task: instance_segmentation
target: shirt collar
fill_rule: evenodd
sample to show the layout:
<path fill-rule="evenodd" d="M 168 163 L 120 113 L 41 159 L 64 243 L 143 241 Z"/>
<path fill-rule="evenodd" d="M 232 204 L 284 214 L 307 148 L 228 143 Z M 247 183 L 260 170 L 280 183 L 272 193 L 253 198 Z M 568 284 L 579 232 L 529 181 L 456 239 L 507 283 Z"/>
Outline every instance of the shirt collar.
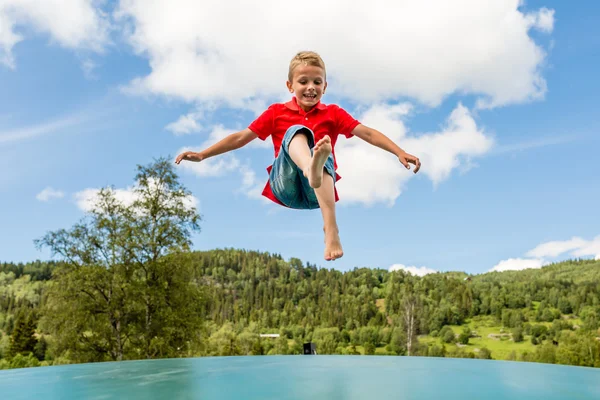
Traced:
<path fill-rule="evenodd" d="M 299 105 L 298 105 L 296 97 L 294 96 L 291 100 L 285 103 L 285 106 L 290 109 L 295 111 L 299 111 L 300 109 Z M 323 110 L 327 108 L 326 107 L 325 105 L 319 101 L 313 108 L 314 109 L 315 108 L 319 110 Z"/>

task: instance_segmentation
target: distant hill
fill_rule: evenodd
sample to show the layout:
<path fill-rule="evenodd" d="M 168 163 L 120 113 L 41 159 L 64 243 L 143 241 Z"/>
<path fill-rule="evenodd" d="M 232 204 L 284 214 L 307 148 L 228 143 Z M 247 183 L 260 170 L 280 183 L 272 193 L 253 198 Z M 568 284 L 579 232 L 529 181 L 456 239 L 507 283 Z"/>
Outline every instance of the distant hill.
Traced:
<path fill-rule="evenodd" d="M 188 349 L 169 349 L 170 356 L 232 355 L 237 354 L 301 354 L 303 342 L 316 342 L 321 354 L 377 354 L 515 359 L 600 367 L 600 303 L 600 260 L 570 260 L 536 269 L 468 274 L 459 271 L 431 274 L 419 278 L 404 271 L 390 272 L 384 269 L 356 268 L 345 272 L 320 267 L 294 258 L 285 261 L 279 254 L 233 249 L 217 249 L 170 256 L 163 261 L 174 271 L 184 265 L 192 270 L 191 282 L 202 289 L 201 312 L 204 329 Z M 9 336 L 26 325 L 26 315 L 35 315 L 36 321 L 53 320 L 53 315 L 43 313 L 62 311 L 63 307 L 45 308 L 47 287 L 55 279 L 62 263 L 38 261 L 24 264 L 0 263 L 0 332 L 0 368 L 12 365 L 8 360 Z M 110 360 L 111 356 L 102 346 L 90 347 L 82 340 L 90 337 L 89 315 L 79 313 L 81 320 L 74 324 L 87 332 L 67 331 L 71 338 L 61 338 L 59 347 L 51 324 L 36 326 L 36 337 L 49 338 L 48 342 L 37 347 L 36 357 L 48 364 L 68 361 L 77 354 L 77 362 Z M 139 353 L 134 344 L 128 342 L 123 345 L 124 358 L 135 358 Z M 258 334 L 280 332 L 280 339 L 263 339 Z M 122 303 L 110 305 L 127 311 L 129 306 L 125 297 Z M 98 317 L 94 317 L 95 329 L 104 325 Z M 93 296 L 88 285 L 83 299 Z M 95 277 L 86 275 L 85 284 Z M 78 287 L 69 286 L 74 294 Z"/>
<path fill-rule="evenodd" d="M 576 283 L 596 283 L 600 282 L 600 260 L 578 259 L 576 260 L 569 260 L 548 265 L 538 269 L 527 269 L 519 271 L 487 272 L 483 274 L 475 275 L 473 279 L 484 282 L 485 281 L 511 282 L 526 281 L 534 279 L 548 280 L 569 281 Z"/>

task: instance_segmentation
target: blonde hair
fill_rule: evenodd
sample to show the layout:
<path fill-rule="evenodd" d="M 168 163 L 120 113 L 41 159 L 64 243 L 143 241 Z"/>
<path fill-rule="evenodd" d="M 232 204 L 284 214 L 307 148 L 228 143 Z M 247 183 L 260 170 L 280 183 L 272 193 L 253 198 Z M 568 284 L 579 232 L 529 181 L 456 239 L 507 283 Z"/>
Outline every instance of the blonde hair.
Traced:
<path fill-rule="evenodd" d="M 294 56 L 290 62 L 288 76 L 290 83 L 293 79 L 293 72 L 298 66 L 302 65 L 319 67 L 323 69 L 324 73 L 326 74 L 325 64 L 320 55 L 315 52 L 311 51 L 301 51 Z"/>

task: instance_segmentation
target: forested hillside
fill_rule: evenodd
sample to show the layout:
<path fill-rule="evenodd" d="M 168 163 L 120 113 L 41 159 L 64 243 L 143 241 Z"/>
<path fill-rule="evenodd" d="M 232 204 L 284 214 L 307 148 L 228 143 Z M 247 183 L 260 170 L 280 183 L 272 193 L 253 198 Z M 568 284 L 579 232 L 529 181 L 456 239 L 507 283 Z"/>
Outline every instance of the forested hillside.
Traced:
<path fill-rule="evenodd" d="M 393 272 L 364 268 L 344 272 L 303 264 L 299 259 L 283 260 L 278 255 L 227 249 L 192 253 L 184 256 L 193 273 L 192 282 L 202 291 L 201 299 L 187 299 L 199 307 L 192 319 L 199 318 L 195 331 L 180 349 L 167 349 L 150 357 L 180 356 L 275 354 L 301 354 L 301 343 L 315 341 L 320 354 L 372 354 L 495 358 L 559 363 L 600 367 L 600 342 L 598 338 L 600 315 L 600 262 L 585 260 L 564 262 L 536 270 L 490 273 L 463 278 L 455 274 L 434 274 L 419 278 L 400 271 Z M 50 275 L 61 270 L 61 264 L 37 262 L 23 265 L 0 263 L 0 328 L 3 332 L 0 349 L 2 367 L 108 360 L 117 359 L 104 339 L 87 330 L 72 330 L 99 315 L 58 311 L 49 307 L 46 293 L 54 283 Z M 479 340 L 475 324 L 482 331 L 487 327 L 496 327 L 500 337 L 492 340 L 508 349 L 500 358 L 488 347 L 477 347 L 468 343 Z M 139 342 L 130 337 L 125 339 L 123 359 L 142 358 Z M 69 330 L 61 330 L 55 322 L 70 319 Z M 280 333 L 280 339 L 260 338 L 259 333 Z M 133 334 L 137 322 L 132 319 L 130 329 Z M 169 262 L 176 266 L 181 262 L 173 257 Z M 34 340 L 28 336 L 35 331 Z"/>
<path fill-rule="evenodd" d="M 319 354 L 369 354 L 419 356 L 492 358 L 600 367 L 600 261 L 574 260 L 537 269 L 470 276 L 462 272 L 440 273 L 418 277 L 399 271 L 363 268 L 342 272 L 304 263 L 298 259 L 284 260 L 277 255 L 232 249 L 192 252 L 191 234 L 200 230 L 201 217 L 189 203 L 189 192 L 180 184 L 170 161 L 162 158 L 147 166 L 138 166 L 130 204 L 120 203 L 112 188 L 101 188 L 89 213 L 72 227 L 49 232 L 34 241 L 37 247 L 49 249 L 58 261 L 22 264 L 0 263 L 0 369 L 70 363 L 219 355 L 301 354 L 303 342 L 316 342 Z M 260 336 L 266 333 L 279 333 L 278 338 Z"/>

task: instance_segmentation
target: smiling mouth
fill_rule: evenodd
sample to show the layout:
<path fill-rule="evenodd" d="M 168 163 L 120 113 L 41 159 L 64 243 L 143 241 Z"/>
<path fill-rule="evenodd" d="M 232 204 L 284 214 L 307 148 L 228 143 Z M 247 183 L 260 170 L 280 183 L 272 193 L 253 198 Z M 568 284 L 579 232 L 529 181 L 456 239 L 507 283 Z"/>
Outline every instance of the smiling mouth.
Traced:
<path fill-rule="evenodd" d="M 312 100 L 316 99 L 316 94 L 304 94 L 303 97 L 307 99 Z"/>

